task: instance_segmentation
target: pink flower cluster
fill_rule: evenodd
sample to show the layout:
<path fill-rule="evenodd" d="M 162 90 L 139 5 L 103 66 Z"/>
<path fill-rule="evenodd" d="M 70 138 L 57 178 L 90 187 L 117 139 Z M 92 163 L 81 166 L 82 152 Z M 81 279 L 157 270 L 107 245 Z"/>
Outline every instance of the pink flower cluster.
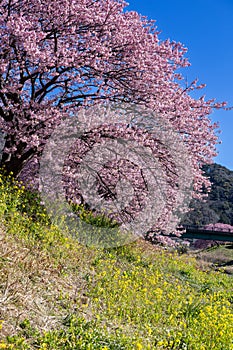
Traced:
<path fill-rule="evenodd" d="M 217 223 L 213 224 L 209 224 L 205 226 L 205 229 L 210 230 L 219 231 L 228 232 L 232 232 L 233 234 L 233 226 L 228 224 L 220 223 Z"/>
<path fill-rule="evenodd" d="M 31 168 L 28 162 L 39 160 L 45 145 L 56 127 L 65 119 L 77 116 L 80 110 L 103 102 L 132 103 L 149 108 L 170 124 L 185 144 L 192 163 L 193 175 L 193 196 L 200 195 L 203 183 L 208 187 L 210 182 L 203 175 L 201 168 L 203 164 L 211 162 L 216 153 L 215 146 L 217 139 L 215 132 L 216 124 L 212 125 L 208 117 L 213 108 L 222 108 L 225 103 L 217 103 L 213 100 L 206 100 L 202 97 L 195 99 L 191 97 L 190 91 L 204 88 L 195 81 L 187 86 L 182 75 L 176 71 L 189 66 L 185 54 L 187 50 L 181 43 L 160 40 L 154 21 L 150 21 L 136 13 L 125 11 L 126 2 L 119 0 L 2 0 L 0 12 L 0 128 L 6 134 L 1 163 L 9 171 L 28 180 Z M 135 181 L 135 187 L 143 187 L 142 178 L 131 175 L 136 168 L 129 171 L 129 162 L 108 164 L 113 175 L 110 179 L 104 169 L 102 175 L 111 190 L 119 176 L 119 172 L 114 173 L 113 168 L 123 167 Z M 123 126 L 118 133 L 112 133 L 112 137 L 127 137 L 127 132 L 145 146 L 156 149 L 157 140 L 148 138 L 143 130 L 134 131 Z M 176 176 L 171 176 L 172 160 L 169 164 L 169 154 L 162 153 L 160 159 L 169 178 L 170 195 L 167 205 L 167 214 L 173 210 L 173 192 L 176 186 Z M 72 164 L 82 157 L 82 146 L 77 143 L 75 152 L 71 153 L 69 160 L 70 167 L 66 168 L 66 175 L 72 177 Z M 89 136 L 94 139 L 103 138 L 106 125 L 94 131 Z M 135 199 L 131 203 L 134 212 L 138 210 L 137 193 Z M 163 227 L 163 217 L 157 223 L 157 227 Z M 75 196 L 71 189 L 67 189 L 68 196 Z M 36 176 L 32 172 L 31 179 Z"/>

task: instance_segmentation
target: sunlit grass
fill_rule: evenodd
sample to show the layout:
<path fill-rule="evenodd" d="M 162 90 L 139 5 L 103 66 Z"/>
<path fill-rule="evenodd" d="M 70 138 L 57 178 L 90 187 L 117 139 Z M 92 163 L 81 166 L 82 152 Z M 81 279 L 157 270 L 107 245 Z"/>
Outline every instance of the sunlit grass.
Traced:
<path fill-rule="evenodd" d="M 180 256 L 176 253 L 152 246 L 141 240 L 129 245 L 117 248 L 102 249 L 88 248 L 79 244 L 67 231 L 61 231 L 49 218 L 39 199 L 13 180 L 2 176 L 0 180 L 0 216 L 1 222 L 0 241 L 0 276 L 1 328 L 0 349 L 100 349 L 104 350 L 131 349 L 157 349 L 228 350 L 233 349 L 233 286 L 232 277 L 220 272 L 210 270 L 204 271 L 196 260 L 186 255 Z"/>

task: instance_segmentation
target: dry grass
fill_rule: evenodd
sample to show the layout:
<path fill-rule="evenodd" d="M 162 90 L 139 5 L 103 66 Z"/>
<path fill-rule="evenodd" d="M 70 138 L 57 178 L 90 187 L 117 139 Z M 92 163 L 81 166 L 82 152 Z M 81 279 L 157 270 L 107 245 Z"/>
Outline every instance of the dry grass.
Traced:
<path fill-rule="evenodd" d="M 62 319 L 74 308 L 80 307 L 80 312 L 85 301 L 85 287 L 85 279 L 83 278 L 87 267 L 78 255 L 77 250 L 75 255 L 70 254 L 63 257 L 58 261 L 54 259 L 46 252 L 35 246 L 25 247 L 24 243 L 15 237 L 5 234 L 3 227 L 0 231 L 0 319 L 4 321 L 2 329 L 2 336 L 11 335 L 15 334 L 19 328 L 20 323 L 26 319 L 30 319 L 30 323 L 35 326 L 40 330 L 46 330 L 60 327 Z M 72 264 L 72 271 L 68 270 Z"/>

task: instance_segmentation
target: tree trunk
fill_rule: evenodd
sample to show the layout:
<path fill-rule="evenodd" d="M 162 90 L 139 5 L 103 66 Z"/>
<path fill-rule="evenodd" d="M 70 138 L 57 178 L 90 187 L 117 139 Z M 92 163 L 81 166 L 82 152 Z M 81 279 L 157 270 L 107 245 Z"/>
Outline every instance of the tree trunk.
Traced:
<path fill-rule="evenodd" d="M 16 145 L 16 141 L 12 135 L 7 135 L 5 140 L 5 144 L 2 151 L 2 155 L 0 163 L 0 167 L 4 169 L 7 175 L 11 173 L 15 178 L 19 176 L 25 164 L 35 155 L 36 155 L 36 150 L 31 148 L 32 149 L 26 149 L 26 143 L 20 142 L 17 144 L 16 148 L 17 148 L 15 152 L 13 152 L 9 153 L 5 151 L 5 149 L 9 149 Z"/>

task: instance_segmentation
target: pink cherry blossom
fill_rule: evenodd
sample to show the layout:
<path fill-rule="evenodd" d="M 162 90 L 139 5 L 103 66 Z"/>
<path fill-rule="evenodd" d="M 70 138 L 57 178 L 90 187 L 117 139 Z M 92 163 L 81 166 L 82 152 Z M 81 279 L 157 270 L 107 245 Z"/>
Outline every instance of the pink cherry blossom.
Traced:
<path fill-rule="evenodd" d="M 207 100 L 203 97 L 194 99 L 189 92 L 205 87 L 195 80 L 187 87 L 180 70 L 191 65 L 185 57 L 187 50 L 181 43 L 168 40 L 161 41 L 154 21 L 150 21 L 135 12 L 125 11 L 126 2 L 119 0 L 1 0 L 0 16 L 0 128 L 6 136 L 1 162 L 8 172 L 12 171 L 15 176 L 24 178 L 27 183 L 30 177 L 34 179 L 37 166 L 30 165 L 39 161 L 47 141 L 61 121 L 78 114 L 80 110 L 103 102 L 132 103 L 149 108 L 170 124 L 179 135 L 186 146 L 191 159 L 194 177 L 193 182 L 193 196 L 200 197 L 203 184 L 208 187 L 210 183 L 201 170 L 202 165 L 211 162 L 216 153 L 215 145 L 219 141 L 215 133 L 217 125 L 211 123 L 209 116 L 214 108 L 223 108 L 225 103 L 216 103 L 214 99 Z M 118 134 L 130 135 L 148 147 L 155 150 L 157 140 L 147 137 L 144 132 L 123 126 Z M 176 178 L 179 174 L 172 176 L 168 169 L 167 175 L 170 180 L 170 199 L 163 216 L 168 218 L 173 206 Z M 90 134 L 96 140 L 100 139 L 105 126 Z M 161 161 L 166 169 L 169 165 L 169 155 L 161 154 Z M 102 176 L 108 180 L 111 188 L 117 179 L 110 178 L 103 171 Z M 160 218 L 156 228 L 164 226 L 164 218 Z M 135 200 L 132 205 L 137 212 L 138 205 Z M 74 158 L 82 155 L 72 153 Z M 116 131 L 107 131 L 117 136 Z M 127 161 L 122 165 L 127 168 Z"/>

